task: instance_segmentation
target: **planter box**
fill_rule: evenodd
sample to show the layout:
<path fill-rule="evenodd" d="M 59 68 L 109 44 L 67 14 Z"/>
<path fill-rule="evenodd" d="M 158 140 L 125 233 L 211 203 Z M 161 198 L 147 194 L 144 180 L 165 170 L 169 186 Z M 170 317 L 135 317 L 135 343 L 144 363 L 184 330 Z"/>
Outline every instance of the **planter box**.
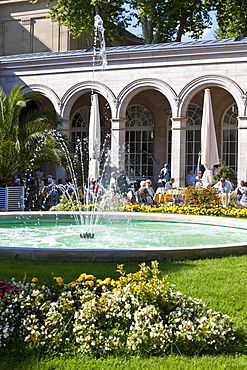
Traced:
<path fill-rule="evenodd" d="M 10 187 L 4 187 L 0 188 L 0 209 L 5 209 L 9 211 L 19 211 L 17 210 L 23 211 L 24 209 L 25 194 L 23 186 L 14 186 Z"/>

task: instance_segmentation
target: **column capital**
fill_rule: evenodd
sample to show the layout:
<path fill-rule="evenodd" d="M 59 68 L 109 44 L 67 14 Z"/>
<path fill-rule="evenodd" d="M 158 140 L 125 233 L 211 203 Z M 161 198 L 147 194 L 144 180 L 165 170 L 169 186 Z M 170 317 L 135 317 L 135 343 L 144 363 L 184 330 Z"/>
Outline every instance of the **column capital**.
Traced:
<path fill-rule="evenodd" d="M 125 124 L 127 120 L 125 119 L 117 118 L 119 119 L 113 118 L 111 120 L 112 125 L 111 129 L 114 130 L 125 130 Z"/>
<path fill-rule="evenodd" d="M 239 116 L 237 117 L 238 121 L 238 129 L 247 129 L 247 116 Z"/>
<path fill-rule="evenodd" d="M 188 118 L 184 117 L 173 117 L 171 118 L 172 122 L 172 130 L 186 130 L 186 126 Z"/>

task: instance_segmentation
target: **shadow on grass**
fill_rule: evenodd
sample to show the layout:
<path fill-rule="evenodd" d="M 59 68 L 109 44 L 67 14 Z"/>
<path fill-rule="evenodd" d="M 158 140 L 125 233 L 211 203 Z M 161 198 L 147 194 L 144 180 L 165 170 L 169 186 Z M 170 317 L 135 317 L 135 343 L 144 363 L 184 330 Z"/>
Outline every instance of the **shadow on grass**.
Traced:
<path fill-rule="evenodd" d="M 240 364 L 241 362 L 241 356 L 247 356 L 246 342 L 247 338 L 244 333 L 238 332 L 236 336 L 236 339 L 232 345 L 219 351 L 214 350 L 202 351 L 199 350 L 197 354 L 189 354 L 179 350 L 174 347 L 161 357 L 153 357 L 142 355 L 141 357 L 130 354 L 123 355 L 121 356 L 111 355 L 99 358 L 84 356 L 75 352 L 69 352 L 62 355 L 49 352 L 45 353 L 43 350 L 27 350 L 24 346 L 24 342 L 17 340 L 13 346 L 4 347 L 4 350 L 0 350 L 0 370 L 54 370 L 65 369 L 65 367 L 60 367 L 62 362 L 68 363 L 68 369 L 97 369 L 101 368 L 107 369 L 111 369 L 111 362 L 114 362 L 115 369 L 125 368 L 121 366 L 116 366 L 116 364 L 126 363 L 127 367 L 129 362 L 138 360 L 138 364 L 132 368 L 137 369 L 142 369 L 146 368 L 146 360 L 153 360 L 155 363 L 163 359 L 162 361 L 169 360 L 169 364 L 175 359 L 174 366 L 178 365 L 180 357 L 183 364 L 188 363 L 188 367 L 186 365 L 186 369 L 195 369 L 195 367 L 190 367 L 189 365 L 191 362 L 200 364 L 200 360 L 205 357 L 204 361 L 208 359 L 218 361 L 219 358 L 220 362 L 224 359 L 224 355 L 228 362 L 230 358 L 240 358 Z M 173 367 L 157 367 L 157 369 L 170 369 Z M 204 367 L 202 363 L 202 367 L 199 366 L 198 369 L 208 369 L 208 367 Z M 96 362 L 98 367 L 90 367 L 90 363 L 95 366 Z M 75 363 L 78 364 L 77 368 L 72 365 Z"/>

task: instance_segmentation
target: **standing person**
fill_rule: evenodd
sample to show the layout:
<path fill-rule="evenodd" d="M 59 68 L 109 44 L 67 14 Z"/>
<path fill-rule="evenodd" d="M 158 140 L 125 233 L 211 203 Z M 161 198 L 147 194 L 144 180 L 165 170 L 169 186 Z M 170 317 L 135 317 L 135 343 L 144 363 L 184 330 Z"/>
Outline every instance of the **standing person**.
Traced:
<path fill-rule="evenodd" d="M 37 207 L 38 189 L 36 182 L 34 178 L 30 178 L 28 182 L 27 191 L 27 196 L 25 205 L 26 209 L 34 208 Z"/>
<path fill-rule="evenodd" d="M 159 179 L 158 182 L 161 182 L 165 187 L 165 184 L 169 181 L 170 177 L 169 171 L 168 168 L 168 164 L 164 164 L 164 166 L 160 171 L 159 175 Z"/>
<path fill-rule="evenodd" d="M 66 186 L 65 182 L 63 178 L 62 178 L 58 179 L 58 180 L 56 188 L 58 196 L 58 198 L 64 194 L 67 188 L 67 184 Z"/>
<path fill-rule="evenodd" d="M 117 179 L 117 185 L 119 189 L 119 191 L 122 196 L 122 197 L 126 197 L 128 192 L 130 182 L 126 175 L 124 170 L 122 170 L 120 171 L 120 175 Z"/>
<path fill-rule="evenodd" d="M 92 178 L 89 187 L 89 192 L 88 192 L 90 199 L 89 197 L 89 202 L 94 204 L 96 202 L 100 201 L 102 197 L 103 192 L 102 189 L 96 179 Z"/>
<path fill-rule="evenodd" d="M 36 179 L 38 195 L 38 199 L 37 200 L 39 209 L 43 208 L 42 207 L 45 196 L 45 187 L 43 179 L 42 179 L 39 175 Z"/>
<path fill-rule="evenodd" d="M 117 183 L 117 177 L 116 172 L 112 172 L 111 175 L 111 177 L 109 187 L 110 189 L 112 194 L 112 198 L 114 198 L 116 195 L 118 190 Z"/>

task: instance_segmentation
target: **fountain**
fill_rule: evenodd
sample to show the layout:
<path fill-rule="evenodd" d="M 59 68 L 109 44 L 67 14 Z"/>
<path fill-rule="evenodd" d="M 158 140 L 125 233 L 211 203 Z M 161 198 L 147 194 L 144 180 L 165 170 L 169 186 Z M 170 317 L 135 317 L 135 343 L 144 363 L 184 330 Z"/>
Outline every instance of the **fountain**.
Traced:
<path fill-rule="evenodd" d="M 43 211 L 0 213 L 0 258 L 17 257 L 31 259 L 41 259 L 92 260 L 103 260 L 120 261 L 137 259 L 150 260 L 161 258 L 182 259 L 192 259 L 206 257 L 218 257 L 235 254 L 243 254 L 247 252 L 246 236 L 247 232 L 246 220 L 226 219 L 213 217 L 170 214 L 133 213 L 96 211 L 97 200 L 91 204 L 91 200 L 86 190 L 84 195 L 86 210 L 82 210 L 78 191 L 74 190 L 74 196 L 80 210 L 67 212 L 51 212 Z M 99 169 L 100 154 L 100 124 L 98 102 L 98 96 L 92 90 L 92 96 L 89 131 L 89 164 L 87 190 L 91 178 L 100 179 Z M 93 66 L 95 65 L 97 56 L 96 43 L 96 35 L 98 34 L 100 44 L 99 55 L 103 69 L 106 69 L 107 62 L 105 53 L 104 30 L 101 17 L 95 16 L 95 44 L 93 58 Z M 60 133 L 55 131 L 52 133 L 57 137 L 69 163 L 70 176 L 74 183 L 76 189 L 78 189 L 77 178 L 67 147 Z M 65 188 L 65 193 L 69 202 L 74 203 Z M 82 144 L 78 141 L 78 148 L 82 153 Z M 105 196 L 102 202 L 109 201 L 110 197 Z"/>

